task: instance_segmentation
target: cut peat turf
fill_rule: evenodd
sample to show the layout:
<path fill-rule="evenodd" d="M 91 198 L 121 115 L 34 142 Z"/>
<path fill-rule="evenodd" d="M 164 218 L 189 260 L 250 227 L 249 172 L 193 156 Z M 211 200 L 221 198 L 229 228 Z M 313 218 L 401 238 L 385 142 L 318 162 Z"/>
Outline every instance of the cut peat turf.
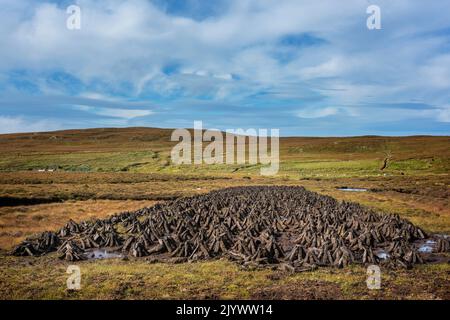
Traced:
<path fill-rule="evenodd" d="M 249 268 L 262 267 L 274 267 L 293 272 L 311 270 L 319 266 L 345 267 L 350 264 L 379 264 L 392 268 L 409 268 L 416 264 L 426 262 L 428 253 L 419 252 L 415 243 L 428 238 L 424 231 L 396 215 L 378 213 L 354 203 L 344 202 L 306 190 L 302 187 L 278 186 L 254 186 L 229 188 L 197 196 L 182 198 L 132 212 L 124 212 L 102 220 L 95 220 L 76 223 L 72 221 L 56 232 L 46 232 L 27 239 L 11 252 L 15 255 L 41 255 L 58 250 L 60 258 L 72 261 L 87 259 L 92 248 L 116 248 L 123 256 L 146 257 L 150 261 L 160 261 L 177 263 L 225 257 Z M 449 240 L 441 237 L 438 247 L 439 251 L 449 251 Z M 383 257 L 378 256 L 376 252 L 384 252 Z"/>

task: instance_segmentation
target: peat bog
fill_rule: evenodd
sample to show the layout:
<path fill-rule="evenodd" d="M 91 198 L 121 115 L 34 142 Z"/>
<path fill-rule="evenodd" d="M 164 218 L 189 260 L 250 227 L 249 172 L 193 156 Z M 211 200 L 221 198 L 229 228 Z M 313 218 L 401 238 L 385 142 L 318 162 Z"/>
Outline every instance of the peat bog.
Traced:
<path fill-rule="evenodd" d="M 38 256 L 57 251 L 61 259 L 72 261 L 92 258 L 92 252 L 98 249 L 112 253 L 112 257 L 126 256 L 146 259 L 153 262 L 181 263 L 225 257 L 247 268 L 270 267 L 295 272 L 313 270 L 320 266 L 343 267 L 353 264 L 379 264 L 388 268 L 410 268 L 416 264 L 432 262 L 438 252 L 448 252 L 450 247 L 448 238 L 435 235 L 428 235 L 420 228 L 395 214 L 381 214 L 355 203 L 338 201 L 331 197 L 318 194 L 297 186 L 253 186 L 228 188 L 201 195 L 181 198 L 131 212 L 119 213 L 108 218 L 79 222 L 70 221 L 58 231 L 48 231 L 27 239 L 13 249 L 12 254 L 20 256 L 32 255 Z M 419 250 L 426 241 L 433 241 L 433 251 Z"/>

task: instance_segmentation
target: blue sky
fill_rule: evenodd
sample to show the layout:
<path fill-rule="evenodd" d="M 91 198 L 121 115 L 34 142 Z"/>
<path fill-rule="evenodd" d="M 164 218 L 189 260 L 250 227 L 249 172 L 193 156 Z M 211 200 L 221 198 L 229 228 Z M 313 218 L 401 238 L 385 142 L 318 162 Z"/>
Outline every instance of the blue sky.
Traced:
<path fill-rule="evenodd" d="M 450 1 L 398 0 L 394 1 L 358 0 L 335 1 L 283 0 L 138 0 L 132 1 L 100 0 L 58 1 L 0 0 L 0 133 L 40 131 L 74 128 L 144 126 L 173 128 L 192 127 L 194 120 L 202 120 L 206 128 L 279 128 L 282 136 L 412 135 L 417 134 L 450 135 Z M 368 30 L 366 26 L 366 7 L 376 3 L 381 9 L 382 30 Z M 81 30 L 66 29 L 67 5 L 76 4 L 81 8 Z"/>

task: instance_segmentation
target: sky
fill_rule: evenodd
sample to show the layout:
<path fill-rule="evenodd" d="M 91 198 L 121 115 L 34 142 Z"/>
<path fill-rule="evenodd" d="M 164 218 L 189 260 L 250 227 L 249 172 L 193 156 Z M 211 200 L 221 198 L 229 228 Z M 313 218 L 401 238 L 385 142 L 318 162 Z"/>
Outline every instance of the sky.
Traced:
<path fill-rule="evenodd" d="M 70 0 L 63 1 L 0 0 L 0 133 L 47 131 L 74 128 L 146 126 L 168 128 L 191 128 L 194 121 L 202 121 L 205 128 L 226 129 L 245 128 L 277 128 L 282 136 L 424 135 L 450 135 L 450 0 L 434 1 L 412 0 L 324 0 L 320 1 L 302 0 Z M 69 30 L 65 24 L 70 15 L 65 11 L 69 5 L 78 5 L 81 11 L 81 29 Z M 369 5 L 378 5 L 381 11 L 381 29 L 369 30 L 365 21 L 371 15 L 366 12 Z"/>

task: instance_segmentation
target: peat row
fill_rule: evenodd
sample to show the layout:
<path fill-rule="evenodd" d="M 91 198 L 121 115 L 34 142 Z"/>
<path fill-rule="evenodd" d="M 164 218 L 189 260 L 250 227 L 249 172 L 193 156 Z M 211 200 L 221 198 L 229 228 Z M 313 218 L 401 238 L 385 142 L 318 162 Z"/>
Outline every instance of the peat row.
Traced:
<path fill-rule="evenodd" d="M 133 212 L 123 212 L 102 220 L 95 220 L 78 223 L 70 220 L 66 226 L 55 232 L 48 231 L 27 239 L 15 248 L 11 254 L 37 256 L 58 250 L 60 258 L 72 261 L 86 259 L 86 252 L 93 248 L 115 248 L 127 256 L 144 257 L 154 261 L 185 262 L 225 257 L 247 267 L 273 266 L 292 271 L 312 270 L 318 266 L 342 267 L 352 264 L 380 264 L 393 268 L 408 268 L 424 262 L 423 254 L 419 253 L 413 242 L 428 237 L 424 231 L 397 215 L 377 213 L 355 203 L 339 202 L 333 198 L 308 191 L 302 187 L 282 186 L 253 186 L 228 188 L 197 196 L 181 198 Z M 439 238 L 437 247 L 439 251 L 449 251 L 449 239 Z M 383 252 L 384 257 L 378 253 Z"/>

